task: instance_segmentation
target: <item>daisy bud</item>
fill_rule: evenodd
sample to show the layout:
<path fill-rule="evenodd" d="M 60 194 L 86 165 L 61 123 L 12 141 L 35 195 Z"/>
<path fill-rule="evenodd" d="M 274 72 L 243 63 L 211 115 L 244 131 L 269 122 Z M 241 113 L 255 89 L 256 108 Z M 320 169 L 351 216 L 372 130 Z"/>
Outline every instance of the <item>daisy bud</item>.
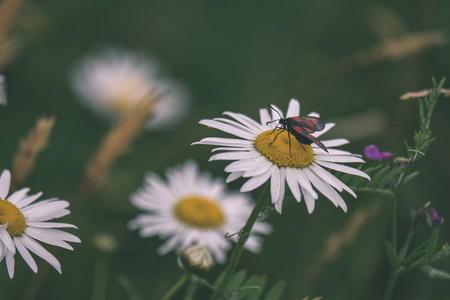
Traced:
<path fill-rule="evenodd" d="M 203 245 L 194 245 L 188 247 L 181 252 L 180 255 L 181 262 L 184 268 L 190 272 L 207 271 L 215 264 L 210 253 L 207 248 Z"/>

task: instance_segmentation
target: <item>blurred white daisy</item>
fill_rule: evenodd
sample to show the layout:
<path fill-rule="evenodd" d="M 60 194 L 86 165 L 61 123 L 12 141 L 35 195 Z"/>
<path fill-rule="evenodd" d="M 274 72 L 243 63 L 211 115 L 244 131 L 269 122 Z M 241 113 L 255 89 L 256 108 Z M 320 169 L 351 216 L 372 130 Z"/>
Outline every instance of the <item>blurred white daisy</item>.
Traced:
<path fill-rule="evenodd" d="M 227 233 L 231 235 L 238 232 L 245 224 L 253 208 L 251 200 L 244 194 L 226 191 L 226 185 L 222 180 L 214 179 L 207 173 L 200 173 L 196 164 L 190 160 L 183 165 L 167 171 L 167 183 L 153 173 L 146 176 L 145 185 L 131 197 L 131 202 L 146 213 L 140 215 L 129 223 L 129 229 L 139 229 L 141 237 L 157 236 L 168 241 L 158 249 L 158 254 L 163 255 L 173 250 L 180 251 L 191 245 L 204 245 L 212 254 L 216 261 L 220 263 L 225 262 L 226 253 L 231 247 L 231 240 L 236 241 L 237 235 L 228 238 L 224 237 Z M 254 226 L 252 233 L 244 247 L 250 251 L 258 253 L 261 249 L 262 239 L 255 234 L 269 234 L 272 230 L 271 225 L 257 221 Z"/>
<path fill-rule="evenodd" d="M 277 122 L 267 123 L 279 119 L 279 115 L 272 110 L 272 116 L 267 109 L 260 109 L 260 123 L 242 114 L 229 112 L 223 114 L 235 119 L 217 118 L 210 120 L 201 120 L 200 124 L 215 128 L 239 137 L 239 139 L 212 137 L 205 138 L 195 144 L 215 145 L 220 147 L 211 151 L 225 151 L 211 156 L 210 161 L 217 160 L 234 160 L 224 170 L 231 173 L 227 179 L 228 183 L 240 177 L 250 178 L 241 188 L 241 192 L 246 192 L 254 190 L 270 179 L 271 189 L 271 199 L 277 211 L 281 214 L 286 182 L 296 200 L 300 202 L 303 195 L 309 213 L 313 212 L 318 195 L 317 190 L 328 198 L 335 206 L 347 211 L 347 205 L 337 191 L 346 191 L 356 198 L 356 194 L 351 189 L 325 169 L 330 169 L 371 179 L 368 175 L 357 169 L 343 165 L 338 163 L 364 163 L 360 155 L 356 155 L 349 152 L 331 148 L 349 143 L 346 139 L 321 140 L 328 149 L 328 153 L 314 144 L 310 145 L 300 144 L 292 135 L 290 139 L 287 130 L 275 129 Z M 300 116 L 300 103 L 293 98 L 289 103 L 287 117 Z M 315 138 L 327 132 L 336 124 L 327 122 L 323 130 L 312 134 Z M 318 113 L 310 113 L 309 116 L 319 117 Z M 278 110 L 283 118 L 283 112 L 273 105 Z"/>
<path fill-rule="evenodd" d="M 34 195 L 28 196 L 29 188 L 24 188 L 19 190 L 7 197 L 9 191 L 11 175 L 8 170 L 4 170 L 0 177 L 0 263 L 5 257 L 9 277 L 13 279 L 15 262 L 14 257 L 17 250 L 32 270 L 36 273 L 38 269 L 35 261 L 29 251 L 44 259 L 61 274 L 61 266 L 58 260 L 37 241 L 71 250 L 74 249 L 66 242 L 71 242 L 80 243 L 80 238 L 55 228 L 76 228 L 74 225 L 47 221 L 68 215 L 71 212 L 67 209 L 69 202 L 53 198 L 45 200 L 32 204 L 36 200 L 43 194 L 41 192 Z"/>
<path fill-rule="evenodd" d="M 110 48 L 93 55 L 88 56 L 76 64 L 73 70 L 71 78 L 71 85 L 83 103 L 101 116 L 116 120 L 133 110 L 140 101 L 148 99 L 149 95 L 157 95 L 155 106 L 148 124 L 148 128 L 166 128 L 186 114 L 189 102 L 187 90 L 183 85 L 174 80 L 162 77 L 160 68 L 157 62 L 137 53 L 124 51 L 118 49 Z"/>
<path fill-rule="evenodd" d="M 0 105 L 5 105 L 7 104 L 7 100 L 5 84 L 5 76 L 0 74 Z"/>

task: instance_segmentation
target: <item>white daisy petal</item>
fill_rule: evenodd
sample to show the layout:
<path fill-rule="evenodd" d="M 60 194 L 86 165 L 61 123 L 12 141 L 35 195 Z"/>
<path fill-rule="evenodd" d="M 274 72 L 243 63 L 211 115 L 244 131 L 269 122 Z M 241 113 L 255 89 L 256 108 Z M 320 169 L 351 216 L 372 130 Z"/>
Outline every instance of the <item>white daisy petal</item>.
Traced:
<path fill-rule="evenodd" d="M 0 75 L 0 106 L 3 105 L 7 106 L 7 100 L 5 84 L 5 77 L 4 75 Z"/>
<path fill-rule="evenodd" d="M 244 172 L 242 176 L 245 177 L 251 177 L 255 176 L 260 175 L 269 171 L 269 170 L 272 166 L 272 163 L 268 162 L 264 162 L 256 164 L 255 165 L 255 166 L 247 171 Z"/>
<path fill-rule="evenodd" d="M 248 131 L 243 130 L 231 125 L 216 121 L 212 120 L 201 120 L 199 123 L 206 126 L 213 128 L 218 129 L 236 136 L 249 140 L 254 140 L 255 136 L 255 134 L 251 133 Z"/>
<path fill-rule="evenodd" d="M 302 191 L 303 197 L 304 195 L 305 202 L 307 209 L 308 213 L 310 214 L 314 211 L 315 205 L 315 201 L 316 201 L 314 197 L 302 186 L 300 186 L 300 187 Z"/>
<path fill-rule="evenodd" d="M 225 238 L 225 234 L 238 232 L 245 224 L 252 210 L 253 205 L 248 197 L 241 193 L 234 193 L 227 191 L 225 183 L 221 180 L 213 179 L 209 173 L 201 173 L 193 162 L 187 162 L 182 166 L 170 169 L 166 173 L 167 180 L 157 179 L 147 180 L 145 188 L 139 189 L 132 197 L 132 203 L 147 212 L 139 215 L 127 225 L 131 229 L 137 229 L 141 237 L 157 236 L 165 240 L 164 244 L 157 249 L 158 254 L 164 255 L 172 251 L 179 252 L 192 245 L 204 245 L 212 255 L 217 262 L 226 262 L 226 252 L 231 249 L 231 242 L 236 240 Z M 255 188 L 268 180 L 270 176 L 264 174 L 265 178 L 252 177 L 252 181 L 246 185 Z M 272 231 L 269 224 L 261 228 L 259 220 L 254 228 L 260 228 L 260 231 L 253 230 L 250 238 L 256 234 L 264 234 Z M 261 247 L 261 239 L 252 238 L 252 245 L 247 249 L 258 251 Z M 235 171 L 230 174 L 227 180 L 234 180 L 242 176 L 243 172 Z M 208 215 L 203 219 L 191 216 L 193 210 L 200 209 L 195 215 L 202 213 Z M 243 122 L 249 122 L 240 116 L 235 117 Z M 250 163 L 256 159 L 242 159 Z M 171 193 L 169 202 L 165 194 Z M 260 155 L 256 151 L 249 153 Z M 219 155 L 230 154 L 230 152 L 226 152 Z M 240 153 L 246 155 L 247 151 Z M 218 156 L 219 159 L 225 156 Z"/>
<path fill-rule="evenodd" d="M 332 174 L 328 172 L 316 164 L 312 164 L 311 168 L 318 176 L 324 179 L 331 185 L 335 188 L 340 191 L 344 190 L 351 194 L 354 198 L 357 198 L 356 194 L 345 184 L 337 178 Z"/>
<path fill-rule="evenodd" d="M 271 192 L 271 198 L 272 204 L 276 203 L 281 192 L 280 190 L 281 188 L 281 183 L 280 185 L 281 177 L 280 172 L 281 172 L 279 168 L 274 167 L 274 168 L 271 169 L 272 173 L 271 176 L 271 180 L 270 184 L 271 184 L 270 188 Z"/>
<path fill-rule="evenodd" d="M 237 161 L 231 163 L 225 167 L 225 171 L 227 172 L 231 172 L 244 171 L 251 167 L 256 165 L 257 164 L 265 163 L 267 161 L 265 158 L 261 157 L 255 157 L 257 158 L 237 160 Z"/>
<path fill-rule="evenodd" d="M 61 266 L 59 262 L 56 258 L 41 245 L 33 239 L 28 236 L 29 235 L 24 234 L 21 238 L 21 241 L 26 248 L 37 255 L 38 256 L 45 260 L 52 266 L 61 274 Z"/>
<path fill-rule="evenodd" d="M 4 170 L 1 175 L 0 178 L 0 198 L 2 199 L 6 199 L 6 197 L 8 194 L 10 186 L 11 175 L 9 171 L 10 170 Z"/>
<path fill-rule="evenodd" d="M 264 127 L 266 124 L 266 123 L 272 121 L 272 119 L 267 109 L 265 107 L 264 109 L 260 109 L 260 117 L 261 123 Z"/>
<path fill-rule="evenodd" d="M 275 208 L 277 211 L 277 212 L 281 214 L 282 213 L 282 209 L 283 201 L 285 193 L 286 172 L 286 168 L 280 168 L 280 194 L 279 194 L 275 204 Z"/>
<path fill-rule="evenodd" d="M 12 252 L 7 251 L 5 257 L 8 274 L 10 278 L 11 279 L 12 279 L 14 275 L 15 263 L 14 257 L 14 253 Z"/>
<path fill-rule="evenodd" d="M 222 153 L 216 154 L 210 157 L 209 161 L 220 160 L 235 160 L 236 158 L 241 159 L 251 159 L 256 158 L 261 156 L 261 154 L 255 151 L 251 151 L 253 152 L 242 152 Z"/>
<path fill-rule="evenodd" d="M 301 194 L 298 182 L 294 179 L 295 175 L 292 169 L 290 168 L 286 168 L 286 180 L 291 191 L 295 199 L 299 202 L 301 201 Z"/>
<path fill-rule="evenodd" d="M 335 139 L 322 141 L 325 147 L 336 147 L 344 145 L 349 143 L 350 142 L 346 139 L 340 138 L 339 139 Z"/>
<path fill-rule="evenodd" d="M 300 115 L 300 105 L 299 101 L 293 98 L 292 98 L 289 103 L 288 108 L 286 115 L 287 118 L 291 117 L 295 117 Z"/>
<path fill-rule="evenodd" d="M 340 172 L 354 175 L 366 178 L 366 179 L 370 180 L 370 177 L 365 173 L 357 169 L 343 165 L 337 164 L 330 162 L 320 161 L 316 161 L 316 163 L 323 166 L 324 167 L 335 170 Z"/>
<path fill-rule="evenodd" d="M 254 148 L 252 144 L 251 146 L 247 147 L 238 147 L 240 148 L 234 147 L 220 147 L 212 149 L 211 152 L 224 151 L 249 151 L 254 150 Z"/>
<path fill-rule="evenodd" d="M 303 194 L 308 212 L 312 213 L 320 193 L 330 199 L 335 205 L 347 210 L 346 204 L 338 192 L 346 191 L 356 198 L 356 194 L 349 187 L 324 168 L 364 177 L 369 179 L 368 175 L 354 168 L 344 166 L 338 163 L 364 163 L 362 157 L 347 151 L 335 148 L 349 143 L 348 139 L 338 138 L 322 141 L 328 152 L 323 150 L 317 144 L 307 145 L 296 139 L 289 139 L 292 129 L 292 118 L 301 115 L 299 102 L 295 99 L 290 100 L 286 114 L 288 118 L 284 119 L 284 112 L 275 105 L 269 105 L 271 109 L 263 108 L 259 110 L 261 124 L 242 114 L 227 112 L 223 114 L 234 119 L 219 118 L 208 120 L 202 120 L 200 123 L 240 137 L 235 139 L 217 138 L 206 138 L 193 144 L 203 144 L 219 146 L 212 151 L 224 151 L 221 153 L 212 155 L 210 160 L 226 160 L 233 161 L 225 167 L 225 171 L 230 173 L 227 182 L 243 177 L 249 179 L 241 186 L 241 191 L 252 191 L 270 179 L 270 186 L 271 200 L 277 211 L 281 214 L 286 182 L 295 199 L 300 202 Z M 317 138 L 326 133 L 334 127 L 335 123 L 326 123 L 323 129 L 311 134 Z M 308 116 L 320 118 L 320 114 L 312 111 Z M 277 138 L 267 139 L 268 134 L 273 134 Z"/>
<path fill-rule="evenodd" d="M 192 145 L 201 144 L 208 145 L 227 146 L 232 147 L 249 146 L 253 145 L 253 142 L 251 141 L 237 139 L 227 138 L 212 137 L 210 138 L 205 138 L 197 142 L 192 143 Z"/>
<path fill-rule="evenodd" d="M 284 118 L 284 116 L 283 111 L 279 109 L 279 107 L 273 104 L 270 105 L 275 109 L 271 109 L 272 119 L 273 120 L 279 119 L 280 118 Z"/>
<path fill-rule="evenodd" d="M 236 122 L 235 121 L 224 118 L 214 118 L 213 121 L 221 122 L 221 123 L 230 125 L 231 126 L 246 132 L 248 132 L 252 134 L 257 134 L 260 130 L 259 128 L 255 130 L 255 129 L 241 124 Z"/>
<path fill-rule="evenodd" d="M 77 228 L 73 225 L 64 223 L 48 222 L 45 221 L 55 219 L 70 213 L 68 209 L 69 203 L 66 201 L 54 198 L 39 201 L 35 201 L 43 194 L 40 192 L 28 197 L 29 188 L 24 188 L 17 191 L 7 197 L 7 193 L 9 189 L 10 178 L 9 171 L 5 170 L 0 179 L 0 188 L 4 194 L 0 199 L 0 210 L 8 223 L 0 224 L 0 263 L 6 256 L 6 264 L 10 278 L 14 277 L 14 271 L 15 263 L 14 256 L 17 250 L 33 272 L 37 273 L 38 267 L 29 250 L 45 260 L 61 274 L 61 267 L 59 261 L 42 246 L 37 241 L 41 241 L 48 244 L 72 250 L 74 249 L 67 242 L 74 242 L 79 243 L 80 239 L 74 235 L 55 228 Z M 11 226 L 9 233 L 6 229 Z"/>
<path fill-rule="evenodd" d="M 295 176 L 295 179 L 298 181 L 299 185 L 309 192 L 313 197 L 315 199 L 317 199 L 319 197 L 313 189 L 309 179 L 302 169 L 292 169 L 293 172 Z"/>
<path fill-rule="evenodd" d="M 145 127 L 149 129 L 165 129 L 176 125 L 186 113 L 189 107 L 189 94 L 186 87 L 178 81 L 164 76 L 161 72 L 160 63 L 153 58 L 135 52 L 112 48 L 108 48 L 97 53 L 89 55 L 81 60 L 74 66 L 71 76 L 71 85 L 82 105 L 86 106 L 105 119 L 115 121 L 125 116 L 153 94 L 157 94 L 151 117 Z"/>
<path fill-rule="evenodd" d="M 27 224 L 29 227 L 40 228 L 73 228 L 77 229 L 78 228 L 74 225 L 65 223 L 47 222 L 27 222 Z"/>
<path fill-rule="evenodd" d="M 336 191 L 327 183 L 323 181 L 318 177 L 311 171 L 309 169 L 305 169 L 305 173 L 307 173 L 308 177 L 311 181 L 312 184 L 324 195 L 337 207 L 341 207 L 345 212 L 347 211 L 347 207 L 344 201 Z"/>
<path fill-rule="evenodd" d="M 326 123 L 324 129 L 322 131 L 314 132 L 313 134 L 316 138 L 319 137 L 327 132 L 335 126 L 335 124 L 333 123 Z"/>
<path fill-rule="evenodd" d="M 257 176 L 255 176 L 253 177 L 243 184 L 240 190 L 242 192 L 248 192 L 253 190 L 257 188 L 266 182 L 271 176 L 271 172 L 269 171 Z"/>
<path fill-rule="evenodd" d="M 37 273 L 38 269 L 37 265 L 33 258 L 29 252 L 22 243 L 21 241 L 22 237 L 14 237 L 14 242 L 16 246 L 18 251 L 21 255 L 25 261 L 27 263 L 34 273 Z"/>
<path fill-rule="evenodd" d="M 326 182 L 332 186 L 336 189 L 341 192 L 343 189 L 342 187 L 334 176 L 330 173 L 326 171 L 316 164 L 312 163 L 314 164 L 311 164 L 310 169 L 311 170 L 320 178 L 321 178 Z"/>
<path fill-rule="evenodd" d="M 14 254 L 15 252 L 15 247 L 12 239 L 8 232 L 6 231 L 7 225 L 7 223 L 3 225 L 0 225 L 0 241 L 8 250 Z"/>
<path fill-rule="evenodd" d="M 229 174 L 229 175 L 226 179 L 226 183 L 232 182 L 233 181 L 241 177 L 242 177 L 244 172 L 240 172 L 238 170 L 237 172 L 233 172 Z"/>
<path fill-rule="evenodd" d="M 262 129 L 262 125 L 245 115 L 231 112 L 225 112 L 222 114 L 227 115 L 233 118 L 247 127 L 251 129 L 251 130 L 255 132 L 260 132 Z"/>
<path fill-rule="evenodd" d="M 315 157 L 317 161 L 333 162 L 350 163 L 364 163 L 365 161 L 358 157 L 343 155 L 342 156 L 338 155 L 325 155 L 317 154 Z"/>
<path fill-rule="evenodd" d="M 31 203 L 38 199 L 42 194 L 42 192 L 40 192 L 36 194 L 31 196 L 24 197 L 16 202 L 15 205 L 19 208 L 23 208 L 27 206 Z"/>
<path fill-rule="evenodd" d="M 16 205 L 18 201 L 22 200 L 26 195 L 29 191 L 31 189 L 27 188 L 23 188 L 19 190 L 10 195 L 7 199 L 10 202 Z"/>

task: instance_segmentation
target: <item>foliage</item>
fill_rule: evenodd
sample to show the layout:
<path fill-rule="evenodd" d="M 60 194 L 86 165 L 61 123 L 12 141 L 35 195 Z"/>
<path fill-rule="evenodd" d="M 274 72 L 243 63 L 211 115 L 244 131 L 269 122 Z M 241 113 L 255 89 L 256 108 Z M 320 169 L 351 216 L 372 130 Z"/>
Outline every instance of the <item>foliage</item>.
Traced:
<path fill-rule="evenodd" d="M 240 270 L 234 274 L 234 275 L 228 283 L 225 289 L 225 294 L 224 299 L 230 299 L 265 300 L 276 300 L 281 299 L 284 292 L 286 286 L 285 282 L 281 281 L 275 284 L 272 288 L 265 290 L 267 282 L 267 275 L 254 275 L 248 278 L 246 270 Z M 215 287 L 219 283 L 221 276 L 219 276 L 216 282 Z"/>

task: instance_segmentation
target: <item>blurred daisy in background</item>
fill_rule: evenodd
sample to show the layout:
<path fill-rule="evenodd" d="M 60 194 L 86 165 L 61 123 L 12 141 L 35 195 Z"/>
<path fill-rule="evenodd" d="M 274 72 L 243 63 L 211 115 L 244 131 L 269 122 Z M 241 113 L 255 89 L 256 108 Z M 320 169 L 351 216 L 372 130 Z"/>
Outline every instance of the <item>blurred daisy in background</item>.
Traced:
<path fill-rule="evenodd" d="M 314 144 L 310 145 L 300 144 L 291 134 L 290 138 L 287 130 L 275 129 L 279 122 L 271 122 L 281 117 L 273 110 L 271 115 L 267 109 L 260 109 L 260 123 L 242 114 L 229 112 L 223 114 L 235 119 L 217 118 L 210 120 L 200 120 L 201 124 L 235 135 L 239 139 L 213 137 L 205 138 L 193 144 L 215 145 L 220 147 L 211 151 L 225 151 L 211 156 L 210 161 L 217 160 L 230 160 L 234 161 L 226 167 L 225 171 L 231 173 L 227 179 L 227 183 L 241 177 L 250 178 L 241 188 L 241 192 L 246 192 L 254 190 L 270 179 L 271 189 L 271 199 L 277 211 L 281 214 L 286 182 L 296 200 L 300 202 L 303 195 L 309 213 L 314 212 L 315 202 L 319 197 L 316 190 L 326 196 L 336 207 L 341 207 L 346 213 L 347 205 L 337 191 L 346 191 L 356 198 L 356 194 L 347 186 L 325 169 L 330 169 L 370 179 L 368 175 L 357 169 L 340 164 L 341 163 L 364 163 L 360 155 L 356 155 L 349 152 L 331 148 L 350 143 L 345 139 L 321 140 L 328 149 L 328 153 Z M 300 104 L 295 98 L 289 102 L 287 117 L 300 116 Z M 327 122 L 323 130 L 311 134 L 315 137 L 319 137 L 327 132 L 336 124 Z M 319 117 L 318 113 L 311 113 L 307 116 Z M 276 110 L 283 116 L 282 111 L 273 105 Z"/>
<path fill-rule="evenodd" d="M 141 101 L 149 99 L 152 95 L 156 95 L 154 110 L 148 123 L 148 128 L 161 129 L 174 124 L 174 120 L 177 120 L 186 113 L 189 105 L 189 98 L 187 90 L 182 84 L 169 78 L 163 77 L 159 63 L 154 59 L 150 59 L 138 53 L 112 48 L 108 48 L 95 54 L 90 55 L 81 60 L 74 66 L 71 76 L 71 83 L 72 87 L 84 105 L 93 110 L 101 116 L 110 119 L 116 120 L 126 115 L 136 107 Z"/>
<path fill-rule="evenodd" d="M 155 174 L 151 173 L 146 176 L 144 186 L 131 196 L 131 201 L 137 208 L 146 211 L 129 223 L 129 229 L 138 229 L 141 237 L 157 236 L 168 241 L 157 250 L 161 256 L 171 251 L 180 251 L 191 245 L 204 245 L 212 254 L 215 260 L 224 264 L 226 257 L 226 253 L 231 247 L 231 240 L 236 241 L 237 235 L 228 238 L 224 237 L 227 233 L 231 235 L 238 232 L 245 224 L 252 210 L 253 205 L 249 197 L 244 194 L 227 191 L 225 182 L 213 178 L 207 173 L 200 173 L 196 164 L 192 161 L 188 161 L 184 165 L 168 170 L 166 174 L 167 183 Z M 269 224 L 258 222 L 254 225 L 252 234 L 245 245 L 246 249 L 256 253 L 261 250 L 262 238 L 256 234 L 271 234 L 272 228 Z"/>
<path fill-rule="evenodd" d="M 36 273 L 38 269 L 35 261 L 29 251 L 44 259 L 61 274 L 61 266 L 58 260 L 37 241 L 71 250 L 74 248 L 66 242 L 70 242 L 81 243 L 80 238 L 55 228 L 77 228 L 73 225 L 64 223 L 46 222 L 67 215 L 71 213 L 67 208 L 70 204 L 66 201 L 53 198 L 41 201 L 33 204 L 43 193 L 38 193 L 28 197 L 29 188 L 24 188 L 17 191 L 7 197 L 10 186 L 11 175 L 8 170 L 4 170 L 0 177 L 0 263 L 5 258 L 9 277 L 13 279 L 15 262 L 14 257 L 17 250 L 32 270 Z"/>
<path fill-rule="evenodd" d="M 5 105 L 6 107 L 7 101 L 6 93 L 5 82 L 5 76 L 0 74 L 0 105 Z"/>

